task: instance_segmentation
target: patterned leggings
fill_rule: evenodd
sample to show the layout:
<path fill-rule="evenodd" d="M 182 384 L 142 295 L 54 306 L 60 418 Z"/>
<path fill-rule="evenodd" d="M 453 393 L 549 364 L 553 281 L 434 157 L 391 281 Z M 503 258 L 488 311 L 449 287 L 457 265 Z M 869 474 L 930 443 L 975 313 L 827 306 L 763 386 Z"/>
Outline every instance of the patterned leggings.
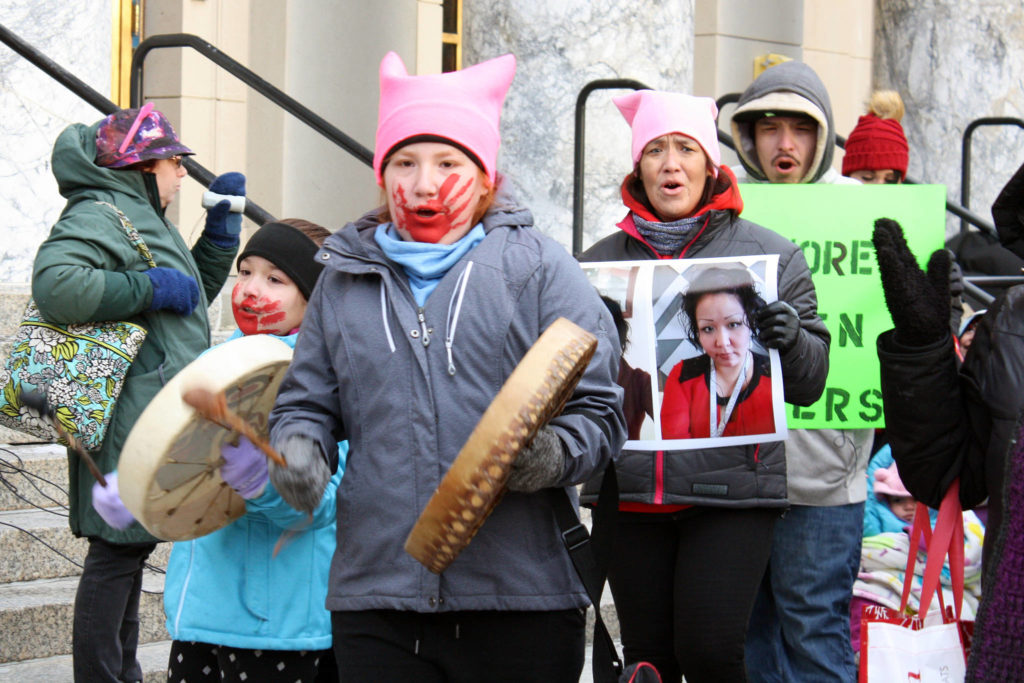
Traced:
<path fill-rule="evenodd" d="M 168 683 L 228 682 L 249 683 L 282 680 L 310 683 L 316 682 L 321 660 L 332 656 L 331 650 L 311 651 L 263 650 L 242 649 L 199 642 L 188 642 L 174 640 L 172 644 L 168 666 Z"/>

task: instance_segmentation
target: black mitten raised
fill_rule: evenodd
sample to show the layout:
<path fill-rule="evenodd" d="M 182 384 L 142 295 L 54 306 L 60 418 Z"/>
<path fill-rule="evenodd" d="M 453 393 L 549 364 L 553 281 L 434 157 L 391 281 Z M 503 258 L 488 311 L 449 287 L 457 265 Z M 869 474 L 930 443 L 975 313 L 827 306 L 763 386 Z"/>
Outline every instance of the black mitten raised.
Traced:
<path fill-rule="evenodd" d="M 930 257 L 926 272 L 921 270 L 907 244 L 901 226 L 891 219 L 876 219 L 872 236 L 886 303 L 894 324 L 896 341 L 904 346 L 913 347 L 929 346 L 950 335 L 950 253 L 944 249 L 936 250 Z"/>

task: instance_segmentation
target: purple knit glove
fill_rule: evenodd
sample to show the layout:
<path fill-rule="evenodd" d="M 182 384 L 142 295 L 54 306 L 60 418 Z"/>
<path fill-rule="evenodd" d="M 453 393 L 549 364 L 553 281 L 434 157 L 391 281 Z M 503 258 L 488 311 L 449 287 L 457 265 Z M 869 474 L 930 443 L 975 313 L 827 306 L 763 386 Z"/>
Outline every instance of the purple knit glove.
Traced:
<path fill-rule="evenodd" d="M 97 482 L 94 483 L 92 489 L 92 505 L 103 520 L 112 527 L 119 530 L 127 529 L 135 520 L 132 514 L 124 505 L 119 494 L 118 483 L 118 476 L 116 472 L 105 475 L 108 486 L 104 487 Z"/>
<path fill-rule="evenodd" d="M 221 453 L 224 463 L 220 469 L 220 474 L 223 480 L 245 499 L 255 498 L 263 492 L 269 477 L 267 459 L 264 453 L 249 440 L 242 435 L 237 446 L 225 442 L 221 447 Z"/>

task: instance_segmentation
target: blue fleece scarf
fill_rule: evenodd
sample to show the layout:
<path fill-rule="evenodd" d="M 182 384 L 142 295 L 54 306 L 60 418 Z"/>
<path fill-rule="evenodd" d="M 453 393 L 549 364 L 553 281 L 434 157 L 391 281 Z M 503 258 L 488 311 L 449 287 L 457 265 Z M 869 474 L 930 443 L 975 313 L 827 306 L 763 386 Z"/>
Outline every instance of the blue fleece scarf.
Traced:
<path fill-rule="evenodd" d="M 407 276 L 417 304 L 422 307 L 443 276 L 467 253 L 484 239 L 485 233 L 482 224 L 478 224 L 461 239 L 450 245 L 402 240 L 394 230 L 391 222 L 378 225 L 373 238 L 389 259 L 401 265 Z"/>

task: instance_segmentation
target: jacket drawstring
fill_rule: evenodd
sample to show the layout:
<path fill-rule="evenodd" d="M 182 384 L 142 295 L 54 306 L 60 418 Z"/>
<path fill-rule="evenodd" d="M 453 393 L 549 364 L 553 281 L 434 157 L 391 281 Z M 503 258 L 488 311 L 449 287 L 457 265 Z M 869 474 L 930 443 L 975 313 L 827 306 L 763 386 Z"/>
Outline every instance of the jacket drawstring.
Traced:
<path fill-rule="evenodd" d="M 383 324 L 389 346 L 391 352 L 394 353 L 396 349 L 388 321 L 387 308 L 387 303 L 384 280 L 383 277 L 380 281 L 380 298 Z"/>
<path fill-rule="evenodd" d="M 429 346 L 430 340 L 430 331 L 427 326 L 425 314 L 423 309 L 421 306 L 417 311 L 417 318 L 420 325 L 422 338 L 422 343 L 424 347 Z"/>
<path fill-rule="evenodd" d="M 448 372 L 451 377 L 457 373 L 453 360 L 453 346 L 455 334 L 463 300 L 473 262 L 469 261 L 457 280 L 454 292 L 449 302 L 446 331 L 445 344 L 448 362 Z"/>

